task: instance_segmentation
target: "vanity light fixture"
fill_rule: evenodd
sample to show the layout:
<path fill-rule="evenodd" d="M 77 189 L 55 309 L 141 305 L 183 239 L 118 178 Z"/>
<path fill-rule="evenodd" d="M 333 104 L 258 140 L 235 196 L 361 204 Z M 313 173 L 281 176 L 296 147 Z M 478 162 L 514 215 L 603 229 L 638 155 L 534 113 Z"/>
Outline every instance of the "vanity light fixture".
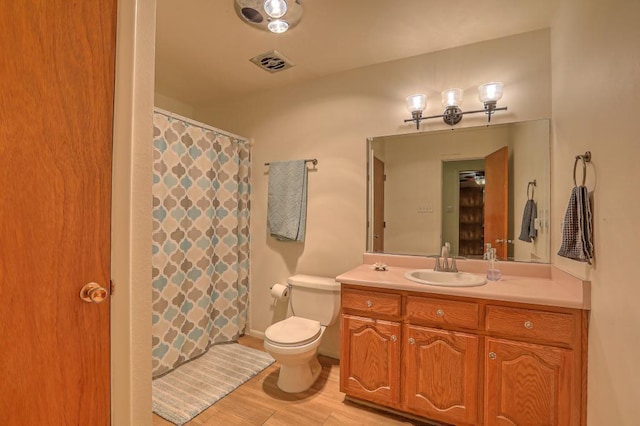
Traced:
<path fill-rule="evenodd" d="M 417 125 L 417 129 L 419 129 L 419 124 L 422 119 L 422 112 L 426 107 L 426 95 L 422 94 L 414 94 L 406 98 L 407 108 L 412 115 L 412 119 L 408 120 L 405 120 L 405 122 L 411 121 L 415 121 Z"/>
<path fill-rule="evenodd" d="M 426 107 L 426 96 L 422 94 L 407 96 L 407 108 L 412 115 L 412 119 L 405 119 L 404 122 L 415 122 L 417 131 L 420 129 L 420 121 L 433 118 L 442 118 L 445 123 L 452 126 L 460 122 L 463 115 L 484 112 L 488 117 L 488 122 L 491 122 L 491 116 L 497 111 L 507 110 L 507 107 L 497 107 L 497 102 L 502 98 L 503 88 L 503 83 L 499 82 L 491 82 L 478 86 L 478 97 L 485 107 L 481 110 L 475 110 L 463 112 L 460 108 L 463 96 L 463 90 L 459 88 L 448 89 L 442 92 L 442 103 L 446 110 L 442 114 L 424 117 L 423 118 L 422 113 Z"/>

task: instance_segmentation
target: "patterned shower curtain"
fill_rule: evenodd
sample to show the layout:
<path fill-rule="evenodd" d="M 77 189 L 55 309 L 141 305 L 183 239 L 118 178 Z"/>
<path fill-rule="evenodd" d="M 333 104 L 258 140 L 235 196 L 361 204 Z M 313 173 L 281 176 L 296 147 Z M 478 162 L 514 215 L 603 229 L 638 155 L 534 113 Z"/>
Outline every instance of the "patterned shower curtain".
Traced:
<path fill-rule="evenodd" d="M 154 115 L 153 193 L 153 244 L 152 248 L 153 284 L 153 340 L 152 344 L 153 376 L 158 376 L 205 352 L 211 344 L 235 340 L 244 331 L 248 309 L 250 155 L 247 141 L 226 135 L 156 111 Z"/>

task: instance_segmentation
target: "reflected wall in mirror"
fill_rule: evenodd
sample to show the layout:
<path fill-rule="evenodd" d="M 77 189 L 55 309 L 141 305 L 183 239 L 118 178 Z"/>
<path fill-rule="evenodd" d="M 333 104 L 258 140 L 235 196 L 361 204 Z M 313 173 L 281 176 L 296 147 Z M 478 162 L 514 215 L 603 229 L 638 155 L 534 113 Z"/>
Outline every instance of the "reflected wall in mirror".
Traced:
<path fill-rule="evenodd" d="M 536 120 L 524 122 L 391 136 L 368 138 L 368 171 L 369 175 L 367 251 L 394 254 L 427 255 L 439 254 L 443 243 L 450 242 L 452 255 L 481 259 L 487 243 L 496 248 L 500 259 L 544 263 L 550 262 L 549 210 L 550 206 L 549 120 Z M 534 200 L 536 217 L 523 223 L 528 199 Z M 535 186 L 528 184 L 535 181 Z"/>

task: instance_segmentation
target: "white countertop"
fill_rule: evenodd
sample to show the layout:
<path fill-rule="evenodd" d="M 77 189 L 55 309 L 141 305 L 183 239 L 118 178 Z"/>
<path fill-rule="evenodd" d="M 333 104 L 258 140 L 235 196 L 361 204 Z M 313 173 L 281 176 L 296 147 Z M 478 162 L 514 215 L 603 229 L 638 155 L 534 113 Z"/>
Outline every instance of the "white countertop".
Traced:
<path fill-rule="evenodd" d="M 516 275 L 503 275 L 499 281 L 488 281 L 484 286 L 468 287 L 447 287 L 416 283 L 405 278 L 405 273 L 416 268 L 411 268 L 396 266 L 387 266 L 387 271 L 376 271 L 371 264 L 364 264 L 336 277 L 336 280 L 342 283 L 400 290 L 414 291 L 427 293 L 515 302 L 561 307 L 583 309 L 590 309 L 590 283 L 580 280 L 554 268 L 550 277 L 535 277 Z"/>

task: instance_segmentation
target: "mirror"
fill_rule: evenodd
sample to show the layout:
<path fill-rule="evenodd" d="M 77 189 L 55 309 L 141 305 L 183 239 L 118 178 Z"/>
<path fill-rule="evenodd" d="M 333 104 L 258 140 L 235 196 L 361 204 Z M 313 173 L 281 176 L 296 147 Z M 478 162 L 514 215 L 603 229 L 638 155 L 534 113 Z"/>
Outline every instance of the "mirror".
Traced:
<path fill-rule="evenodd" d="M 549 211 L 550 207 L 549 120 L 536 120 L 524 122 L 368 138 L 368 210 L 367 251 L 394 254 L 425 255 L 439 254 L 444 242 L 450 242 L 452 255 L 481 259 L 487 243 L 496 248 L 500 259 L 530 262 L 550 263 Z M 531 218 L 531 205 L 535 205 L 535 217 L 522 223 L 524 217 Z"/>

